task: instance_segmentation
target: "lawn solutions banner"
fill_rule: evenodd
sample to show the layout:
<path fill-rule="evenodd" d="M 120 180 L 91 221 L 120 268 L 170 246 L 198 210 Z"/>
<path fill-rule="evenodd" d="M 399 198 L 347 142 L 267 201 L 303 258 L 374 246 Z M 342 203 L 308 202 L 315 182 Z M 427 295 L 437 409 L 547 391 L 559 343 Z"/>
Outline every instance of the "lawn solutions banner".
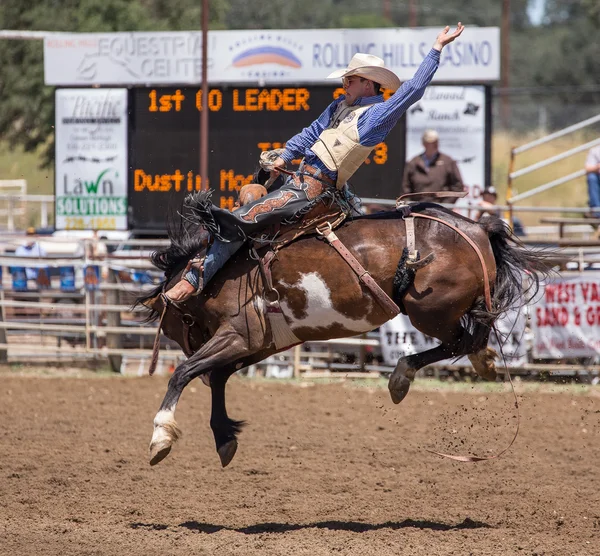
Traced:
<path fill-rule="evenodd" d="M 64 89 L 56 91 L 55 150 L 55 215 L 56 229 L 99 230 L 127 230 L 127 89 Z"/>
<path fill-rule="evenodd" d="M 396 365 L 399 358 L 431 349 L 440 344 L 439 340 L 426 335 L 414 328 L 406 315 L 401 314 L 380 327 L 380 344 L 385 363 L 389 365 Z M 502 344 L 502 351 L 508 367 L 519 367 L 527 362 L 527 344 L 528 336 L 525 330 L 526 326 L 526 317 L 523 311 L 517 311 L 513 310 L 497 321 L 496 325 Z M 492 348 L 500 355 L 500 351 L 495 333 L 492 331 L 487 345 Z M 470 366 L 468 358 L 464 357 L 455 362 L 450 360 L 440 361 L 441 364 L 454 364 Z M 501 359 L 495 361 L 498 369 L 503 368 L 503 363 Z"/>
<path fill-rule="evenodd" d="M 543 289 L 543 297 L 532 307 L 531 324 L 534 335 L 533 354 L 536 359 L 557 359 L 577 357 L 593 357 L 600 354 L 600 273 L 586 273 L 576 277 L 561 278 L 546 284 Z"/>

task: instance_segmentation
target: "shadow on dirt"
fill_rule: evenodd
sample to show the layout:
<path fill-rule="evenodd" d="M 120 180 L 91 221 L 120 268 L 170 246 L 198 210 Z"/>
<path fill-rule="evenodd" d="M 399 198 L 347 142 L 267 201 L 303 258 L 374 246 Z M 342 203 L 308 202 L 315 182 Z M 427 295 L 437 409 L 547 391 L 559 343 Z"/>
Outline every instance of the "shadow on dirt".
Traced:
<path fill-rule="evenodd" d="M 431 521 L 407 519 L 401 522 L 394 522 L 390 521 L 377 524 L 365 523 L 350 521 L 326 521 L 304 524 L 282 523 L 261 523 L 239 528 L 192 521 L 182 523 L 178 526 L 192 531 L 210 534 L 225 530 L 233 531 L 249 535 L 269 533 L 285 533 L 291 531 L 316 528 L 317 529 L 326 529 L 338 531 L 349 531 L 359 533 L 383 529 L 390 529 L 394 530 L 410 528 L 439 531 L 445 531 L 486 528 L 493 528 L 488 523 L 475 521 L 467 517 L 459 524 L 449 524 Z M 161 530 L 169 529 L 171 527 L 163 524 L 139 523 L 130 524 L 132 529 Z"/>

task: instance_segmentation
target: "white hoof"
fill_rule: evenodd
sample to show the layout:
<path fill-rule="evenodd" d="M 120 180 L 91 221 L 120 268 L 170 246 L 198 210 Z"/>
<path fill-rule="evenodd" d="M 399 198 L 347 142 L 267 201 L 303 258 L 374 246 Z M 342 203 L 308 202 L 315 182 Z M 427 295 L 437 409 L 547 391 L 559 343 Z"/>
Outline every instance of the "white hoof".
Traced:
<path fill-rule="evenodd" d="M 173 443 L 177 441 L 181 436 L 181 432 L 177 425 L 173 420 L 172 422 L 155 425 L 155 427 L 149 449 L 150 451 L 150 465 L 155 465 L 161 461 L 170 453 Z"/>

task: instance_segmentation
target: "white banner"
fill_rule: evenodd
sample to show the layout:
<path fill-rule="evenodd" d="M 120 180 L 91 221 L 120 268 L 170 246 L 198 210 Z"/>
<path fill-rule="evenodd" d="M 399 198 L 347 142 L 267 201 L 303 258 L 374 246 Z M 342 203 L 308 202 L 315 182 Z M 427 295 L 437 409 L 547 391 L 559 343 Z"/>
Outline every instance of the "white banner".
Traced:
<path fill-rule="evenodd" d="M 208 31 L 208 78 L 211 83 L 258 83 L 263 84 L 286 83 L 326 83 L 327 75 L 337 69 L 345 67 L 356 52 L 375 54 L 384 59 L 386 65 L 403 80 L 410 79 L 431 48 L 441 27 L 415 29 L 396 28 L 364 29 L 262 30 Z M 202 33 L 198 32 L 138 32 L 134 33 L 108 33 L 64 34 L 46 38 L 44 42 L 45 83 L 49 85 L 126 85 L 199 84 L 201 79 Z M 458 40 L 444 48 L 439 69 L 434 79 L 439 82 L 488 82 L 500 79 L 500 33 L 498 27 L 468 28 Z"/>
<path fill-rule="evenodd" d="M 531 324 L 534 335 L 533 354 L 535 358 L 546 359 L 558 359 L 574 357 L 590 357 L 600 355 L 600 273 L 587 272 L 583 275 L 574 277 L 564 277 L 546 284 L 543 289 L 543 297 L 532 307 Z"/>
<path fill-rule="evenodd" d="M 425 351 L 440 344 L 439 340 L 430 337 L 417 330 L 410 322 L 408 316 L 401 314 L 380 327 L 380 343 L 384 360 L 387 365 L 395 365 L 401 357 Z M 502 351 L 508 367 L 516 367 L 527 363 L 527 347 L 526 318 L 523 311 L 509 311 L 507 315 L 497 321 L 496 325 L 502 345 Z M 500 355 L 500 351 L 495 332 L 491 332 L 488 345 Z M 470 366 L 468 358 L 464 357 L 455 362 L 451 360 L 440 361 L 440 364 L 454 364 Z M 497 368 L 501 368 L 504 364 L 501 359 L 496 361 Z"/>
<path fill-rule="evenodd" d="M 56 91 L 55 104 L 55 215 L 56 229 L 101 230 L 127 230 L 127 89 L 85 89 L 64 89 Z"/>
<path fill-rule="evenodd" d="M 456 161 L 464 183 L 469 191 L 467 198 L 457 200 L 455 206 L 467 205 L 469 201 L 478 199 L 485 186 L 485 153 L 486 121 L 485 88 L 481 86 L 430 86 L 426 90 L 422 99 L 410 108 L 407 114 L 407 129 L 406 152 L 407 161 L 423 152 L 422 135 L 425 130 L 433 129 L 439 133 L 439 150 Z"/>

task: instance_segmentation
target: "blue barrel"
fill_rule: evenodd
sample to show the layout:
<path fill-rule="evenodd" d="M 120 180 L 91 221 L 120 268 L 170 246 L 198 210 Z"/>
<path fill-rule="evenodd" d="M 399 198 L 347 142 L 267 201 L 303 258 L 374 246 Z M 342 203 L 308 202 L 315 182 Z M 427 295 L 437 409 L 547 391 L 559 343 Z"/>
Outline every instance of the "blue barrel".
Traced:
<path fill-rule="evenodd" d="M 89 265 L 84 268 L 84 281 L 85 287 L 87 291 L 94 291 L 99 289 L 100 283 L 100 267 L 97 265 Z"/>
<path fill-rule="evenodd" d="M 60 267 L 59 271 L 60 275 L 60 287 L 61 291 L 75 291 L 75 268 L 71 266 L 67 267 Z"/>
<path fill-rule="evenodd" d="M 26 271 L 25 267 L 11 267 L 12 282 L 13 290 L 18 291 L 27 291 L 28 287 Z"/>

